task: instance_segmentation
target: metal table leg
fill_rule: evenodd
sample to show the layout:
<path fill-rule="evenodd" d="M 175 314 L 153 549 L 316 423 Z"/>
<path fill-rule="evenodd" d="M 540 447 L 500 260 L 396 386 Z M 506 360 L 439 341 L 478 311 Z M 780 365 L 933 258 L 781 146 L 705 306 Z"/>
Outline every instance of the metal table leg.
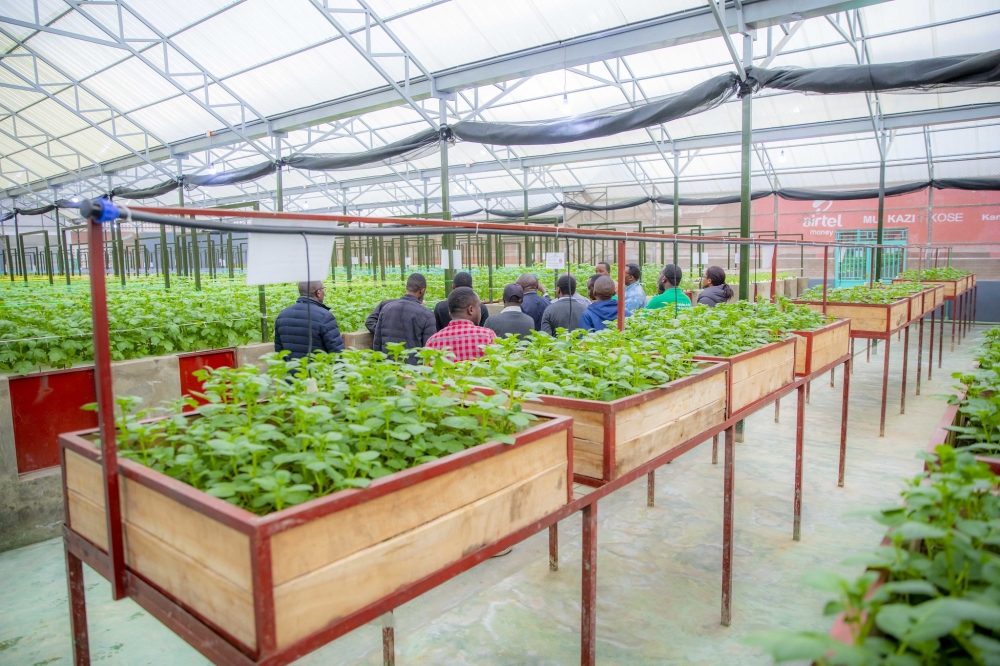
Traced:
<path fill-rule="evenodd" d="M 846 456 L 847 433 L 848 419 L 849 397 L 849 386 L 850 376 L 853 364 L 853 356 L 845 363 L 844 376 L 844 382 L 842 404 L 842 416 L 838 483 L 838 487 L 844 487 Z"/>
<path fill-rule="evenodd" d="M 803 453 L 805 409 L 805 386 L 800 386 L 797 390 L 797 412 L 795 458 L 795 473 L 793 515 L 793 541 L 800 541 L 801 521 L 802 495 Z"/>
<path fill-rule="evenodd" d="M 725 461 L 724 490 L 723 535 L 722 605 L 721 622 L 722 626 L 731 626 L 732 576 L 734 501 L 735 433 L 733 427 L 725 430 Z"/>
<path fill-rule="evenodd" d="M 890 352 L 890 336 L 887 336 L 885 343 L 882 385 L 881 405 L 880 426 L 880 437 L 884 437 L 886 416 L 888 383 Z"/>
<path fill-rule="evenodd" d="M 582 593 L 581 616 L 581 666 L 594 666 L 596 662 L 596 605 L 597 583 L 597 502 L 582 508 L 583 529 L 582 540 Z"/>
<path fill-rule="evenodd" d="M 74 666 L 89 666 L 90 662 L 89 643 L 89 635 L 87 623 L 86 602 L 82 561 L 67 549 L 64 541 L 64 548 L 67 572 L 68 598 L 70 609 L 71 635 L 73 650 Z"/>

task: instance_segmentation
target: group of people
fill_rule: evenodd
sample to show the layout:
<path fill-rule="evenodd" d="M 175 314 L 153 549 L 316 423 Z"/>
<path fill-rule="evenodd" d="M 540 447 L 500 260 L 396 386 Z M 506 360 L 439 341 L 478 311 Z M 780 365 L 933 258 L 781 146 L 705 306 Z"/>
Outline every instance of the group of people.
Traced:
<path fill-rule="evenodd" d="M 403 297 L 381 301 L 367 318 L 365 325 L 373 337 L 373 348 L 387 353 L 389 344 L 402 343 L 406 349 L 425 347 L 448 350 L 457 361 L 478 358 L 497 337 L 530 335 L 533 330 L 555 336 L 557 329 L 595 331 L 604 329 L 618 319 L 617 287 L 607 262 L 599 262 L 586 284 L 587 298 L 577 293 L 577 280 L 571 273 L 564 273 L 556 279 L 554 300 L 547 295 L 537 276 L 526 272 L 504 287 L 502 299 L 504 307 L 500 313 L 491 316 L 474 289 L 471 273 L 461 272 L 453 277 L 453 288 L 446 300 L 438 302 L 432 310 L 423 305 L 428 283 L 421 273 L 409 275 Z M 312 351 L 341 352 L 344 344 L 336 319 L 324 303 L 325 291 L 322 282 L 299 282 L 299 297 L 295 303 L 282 311 L 276 319 L 274 342 L 276 351 L 288 350 L 290 359 L 301 358 Z M 624 274 L 624 309 L 626 318 L 644 311 L 672 307 L 675 312 L 692 307 L 691 300 L 680 287 L 684 275 L 679 266 L 670 263 L 661 271 L 657 283 L 657 294 L 648 299 L 641 284 L 641 268 L 636 264 L 626 264 Z M 712 266 L 705 271 L 697 303 L 711 307 L 732 299 L 733 293 L 722 267 Z M 412 355 L 407 358 L 407 363 L 418 364 L 418 358 Z"/>

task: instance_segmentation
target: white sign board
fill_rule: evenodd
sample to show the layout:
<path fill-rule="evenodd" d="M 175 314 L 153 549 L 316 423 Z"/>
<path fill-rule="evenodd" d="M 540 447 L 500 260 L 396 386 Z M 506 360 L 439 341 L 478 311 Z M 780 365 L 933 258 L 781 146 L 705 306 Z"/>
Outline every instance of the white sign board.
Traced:
<path fill-rule="evenodd" d="M 360 261 L 359 257 L 353 256 L 351 258 L 351 264 L 354 265 L 359 265 Z"/>
<path fill-rule="evenodd" d="M 297 234 L 263 234 L 250 232 L 246 276 L 248 285 L 258 285 L 289 282 L 320 281 L 329 273 L 331 255 L 333 251 L 335 236 L 309 235 L 305 238 Z M 306 240 L 308 240 L 308 256 L 306 249 Z"/>
<path fill-rule="evenodd" d="M 708 254 L 707 252 L 698 252 L 695 257 L 697 265 L 706 265 L 709 263 Z"/>
<path fill-rule="evenodd" d="M 772 265 L 772 262 L 775 245 L 760 245 L 758 250 L 762 269 L 770 269 Z"/>
<path fill-rule="evenodd" d="M 565 269 L 565 253 L 561 252 L 554 252 L 552 253 L 545 253 L 545 265 L 546 269 Z"/>
<path fill-rule="evenodd" d="M 443 250 L 441 252 L 441 269 L 451 269 L 458 270 L 462 269 L 462 258 L 460 250 Z M 453 256 L 455 265 L 453 267 L 449 258 L 449 254 Z"/>
<path fill-rule="evenodd" d="M 411 258 L 407 257 L 405 259 L 405 264 L 406 266 L 410 266 L 412 262 Z"/>

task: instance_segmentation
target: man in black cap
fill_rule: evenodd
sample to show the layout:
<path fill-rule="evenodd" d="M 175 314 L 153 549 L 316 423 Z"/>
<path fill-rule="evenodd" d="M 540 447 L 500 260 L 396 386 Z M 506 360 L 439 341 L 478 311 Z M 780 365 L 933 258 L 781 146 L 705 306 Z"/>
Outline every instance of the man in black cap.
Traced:
<path fill-rule="evenodd" d="M 493 315 L 484 326 L 494 331 L 498 337 L 505 337 L 509 335 L 514 335 L 521 337 L 529 335 L 535 328 L 532 317 L 522 312 L 521 305 L 524 299 L 524 295 L 522 287 L 515 283 L 505 285 L 503 296 L 504 309 L 501 313 Z"/>

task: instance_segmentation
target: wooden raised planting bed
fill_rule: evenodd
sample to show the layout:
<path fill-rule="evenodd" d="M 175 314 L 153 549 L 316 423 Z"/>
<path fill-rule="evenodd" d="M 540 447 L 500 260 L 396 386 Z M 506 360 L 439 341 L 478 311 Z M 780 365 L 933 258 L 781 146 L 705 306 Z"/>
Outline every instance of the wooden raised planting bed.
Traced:
<path fill-rule="evenodd" d="M 947 444 L 956 447 L 958 433 L 948 430 L 947 427 L 963 425 L 964 417 L 959 414 L 959 405 L 949 405 L 931 438 L 926 450 L 930 453 L 934 453 L 934 448 L 942 444 Z M 976 455 L 976 460 L 987 464 L 995 474 L 1000 474 L 1000 458 L 991 456 Z"/>
<path fill-rule="evenodd" d="M 572 501 L 573 447 L 571 419 L 553 416 L 517 434 L 513 445 L 491 442 L 375 480 L 364 490 L 345 490 L 260 517 L 128 459 L 118 458 L 126 565 L 133 573 L 206 625 L 253 662 L 285 663 L 392 607 L 383 608 L 389 595 L 415 595 L 476 564 L 478 551 L 516 533 L 533 529 L 537 522 Z M 67 527 L 102 550 L 109 550 L 100 450 L 94 445 L 95 429 L 60 435 Z"/>
<path fill-rule="evenodd" d="M 851 320 L 851 336 L 865 338 L 884 337 L 909 323 L 911 298 L 906 297 L 889 304 L 845 303 L 827 302 L 825 313 L 835 317 Z M 795 304 L 806 306 L 815 311 L 824 312 L 824 304 L 820 301 L 804 301 L 796 300 Z"/>
<path fill-rule="evenodd" d="M 848 319 L 839 319 L 817 329 L 806 331 L 795 331 L 791 332 L 796 336 L 795 371 L 796 376 L 804 376 L 809 375 L 849 354 L 851 323 Z"/>
<path fill-rule="evenodd" d="M 603 401 L 555 396 L 539 395 L 539 403 L 522 402 L 522 409 L 531 413 L 572 417 L 574 445 L 573 461 L 575 480 L 586 485 L 603 485 L 694 438 L 699 434 L 724 423 L 727 417 L 727 366 L 723 363 L 702 363 L 696 373 L 671 382 L 665 386 L 612 401 Z"/>
<path fill-rule="evenodd" d="M 730 366 L 729 375 L 729 416 L 735 414 L 760 401 L 795 380 L 796 354 L 796 337 L 791 335 L 786 339 L 728 357 L 695 356 L 695 360 L 702 360 L 726 363 Z"/>
<path fill-rule="evenodd" d="M 953 300 L 956 295 L 961 295 L 967 288 L 968 280 L 968 276 L 954 280 L 919 280 L 920 284 L 929 285 L 940 286 L 944 288 L 943 300 Z M 900 280 L 894 279 L 893 283 L 909 282 L 907 280 Z"/>

